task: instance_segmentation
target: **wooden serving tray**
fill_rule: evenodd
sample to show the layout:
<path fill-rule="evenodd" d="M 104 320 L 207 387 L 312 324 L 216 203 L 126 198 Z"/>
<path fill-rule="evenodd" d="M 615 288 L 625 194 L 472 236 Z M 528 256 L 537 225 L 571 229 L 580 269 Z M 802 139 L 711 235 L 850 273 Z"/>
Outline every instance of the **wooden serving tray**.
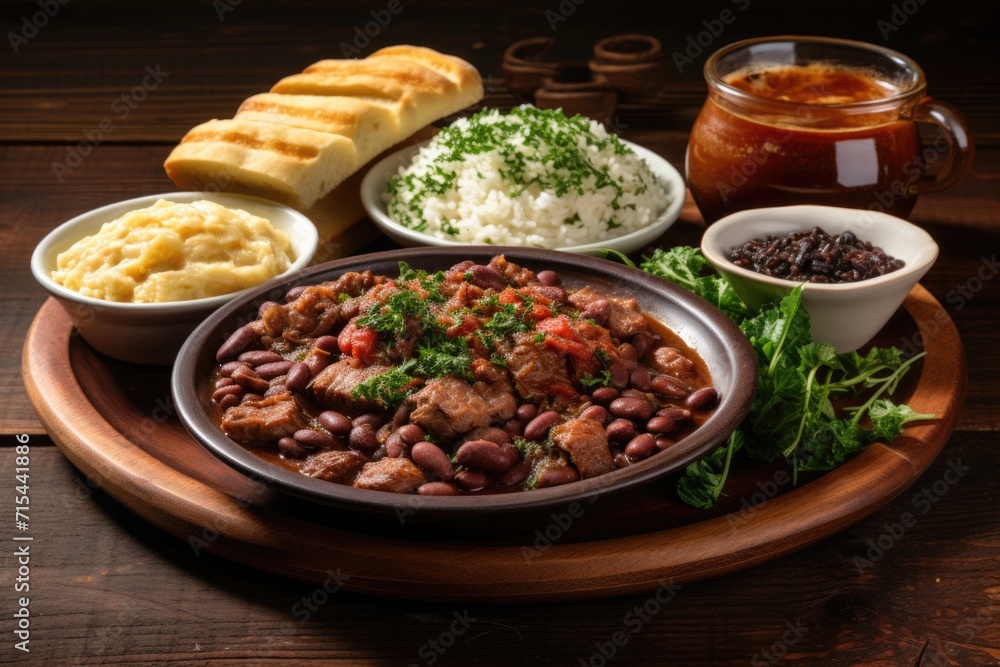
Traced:
<path fill-rule="evenodd" d="M 51 298 L 40 308 L 26 339 L 22 362 L 27 391 L 44 427 L 70 461 L 111 495 L 149 521 L 201 550 L 295 579 L 321 584 L 335 576 L 345 589 L 385 596 L 469 602 L 528 602 L 604 597 L 655 589 L 665 582 L 681 584 L 713 577 L 761 563 L 806 546 L 847 527 L 880 508 L 915 481 L 939 453 L 955 426 L 967 387 L 964 353 L 955 326 L 935 298 L 918 285 L 875 343 L 927 349 L 928 355 L 914 366 L 894 397 L 921 413 L 936 413 L 941 419 L 912 426 L 892 445 L 877 444 L 829 474 L 801 478 L 795 488 L 780 465 L 733 470 L 725 497 L 712 511 L 690 509 L 673 499 L 672 479 L 595 505 L 571 507 L 524 527 L 518 534 L 497 535 L 487 526 L 475 533 L 432 533 L 400 515 L 400 522 L 385 523 L 313 506 L 282 496 L 228 468 L 193 440 L 172 413 L 168 369 L 130 365 L 103 358 L 77 336 L 62 308 Z"/>

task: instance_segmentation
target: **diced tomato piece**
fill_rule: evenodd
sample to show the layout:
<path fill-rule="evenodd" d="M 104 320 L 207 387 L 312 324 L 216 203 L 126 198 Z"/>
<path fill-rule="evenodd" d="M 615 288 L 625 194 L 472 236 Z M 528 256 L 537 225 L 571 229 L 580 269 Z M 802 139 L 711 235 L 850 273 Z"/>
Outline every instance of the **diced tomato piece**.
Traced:
<path fill-rule="evenodd" d="M 571 398 L 577 397 L 578 393 L 572 384 L 560 381 L 550 384 L 548 387 L 548 391 L 549 395 L 562 395 Z"/>
<path fill-rule="evenodd" d="M 551 309 L 538 303 L 533 303 L 527 316 L 537 321 L 541 321 L 552 317 L 553 315 Z"/>
<path fill-rule="evenodd" d="M 577 331 L 573 328 L 572 323 L 566 315 L 560 315 L 562 316 L 549 318 L 537 324 L 536 329 L 552 335 L 573 341 L 580 341 L 582 340 Z"/>
<path fill-rule="evenodd" d="M 498 294 L 498 300 L 500 304 L 506 305 L 519 304 L 523 302 L 522 297 L 512 288 L 508 287 Z"/>
<path fill-rule="evenodd" d="M 367 364 L 373 361 L 378 338 L 377 332 L 372 329 L 357 327 L 353 322 L 349 322 L 338 336 L 338 346 L 341 352 Z"/>

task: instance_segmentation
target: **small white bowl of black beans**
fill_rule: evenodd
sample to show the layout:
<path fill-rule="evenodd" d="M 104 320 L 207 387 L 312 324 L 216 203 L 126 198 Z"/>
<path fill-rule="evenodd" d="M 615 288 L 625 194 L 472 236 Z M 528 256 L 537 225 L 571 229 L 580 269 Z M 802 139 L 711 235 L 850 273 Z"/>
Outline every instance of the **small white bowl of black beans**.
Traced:
<path fill-rule="evenodd" d="M 930 268 L 938 256 L 938 246 L 926 231 L 903 219 L 880 212 L 824 206 L 803 205 L 746 210 L 726 216 L 708 227 L 700 245 L 705 258 L 726 278 L 743 301 L 753 309 L 789 294 L 798 284 L 804 284 L 802 304 L 810 316 L 813 339 L 832 344 L 838 353 L 856 350 L 871 340 L 893 315 L 916 284 Z"/>

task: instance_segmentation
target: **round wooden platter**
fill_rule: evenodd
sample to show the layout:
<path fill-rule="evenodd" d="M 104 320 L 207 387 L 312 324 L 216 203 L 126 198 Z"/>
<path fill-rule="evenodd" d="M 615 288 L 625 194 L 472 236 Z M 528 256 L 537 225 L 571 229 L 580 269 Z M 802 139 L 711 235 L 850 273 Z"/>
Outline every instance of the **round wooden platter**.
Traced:
<path fill-rule="evenodd" d="M 877 510 L 913 483 L 939 453 L 953 429 L 965 394 L 966 368 L 960 338 L 948 315 L 928 292 L 918 285 L 875 343 L 928 351 L 894 395 L 920 413 L 935 413 L 940 419 L 911 426 L 891 445 L 877 444 L 832 472 L 803 479 L 794 488 L 786 471 L 777 465 L 733 470 L 725 497 L 713 510 L 693 510 L 673 499 L 670 480 L 596 505 L 571 507 L 530 523 L 516 534 L 491 535 L 487 526 L 477 533 L 433 533 L 418 526 L 419 503 L 390 525 L 311 506 L 280 495 L 226 467 L 194 441 L 172 414 L 168 369 L 127 365 L 99 355 L 77 337 L 63 309 L 52 298 L 39 310 L 26 339 L 22 362 L 27 391 L 43 425 L 70 461 L 112 496 L 154 524 L 201 550 L 291 578 L 321 584 L 335 572 L 346 589 L 383 596 L 470 602 L 530 602 L 604 597 L 652 590 L 669 581 L 681 584 L 714 577 L 779 557 L 835 533 Z"/>

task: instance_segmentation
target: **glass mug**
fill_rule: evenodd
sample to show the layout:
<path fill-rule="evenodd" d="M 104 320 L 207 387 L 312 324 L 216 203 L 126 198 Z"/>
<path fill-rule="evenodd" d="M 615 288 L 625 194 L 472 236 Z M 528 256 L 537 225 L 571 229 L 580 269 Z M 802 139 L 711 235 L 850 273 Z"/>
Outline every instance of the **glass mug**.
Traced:
<path fill-rule="evenodd" d="M 746 40 L 726 46 L 711 56 L 703 69 L 710 93 L 691 131 L 686 159 L 687 180 L 693 196 L 708 223 L 737 210 L 791 204 L 821 204 L 883 211 L 906 218 L 912 210 L 918 193 L 939 191 L 955 184 L 968 172 L 974 150 L 971 135 L 965 118 L 951 105 L 926 97 L 926 76 L 914 61 L 895 51 L 859 42 L 817 37 L 775 37 Z M 941 131 L 935 142 L 924 147 L 918 128 L 918 122 L 933 122 Z M 927 167 L 941 160 L 945 166 L 930 176 Z"/>

